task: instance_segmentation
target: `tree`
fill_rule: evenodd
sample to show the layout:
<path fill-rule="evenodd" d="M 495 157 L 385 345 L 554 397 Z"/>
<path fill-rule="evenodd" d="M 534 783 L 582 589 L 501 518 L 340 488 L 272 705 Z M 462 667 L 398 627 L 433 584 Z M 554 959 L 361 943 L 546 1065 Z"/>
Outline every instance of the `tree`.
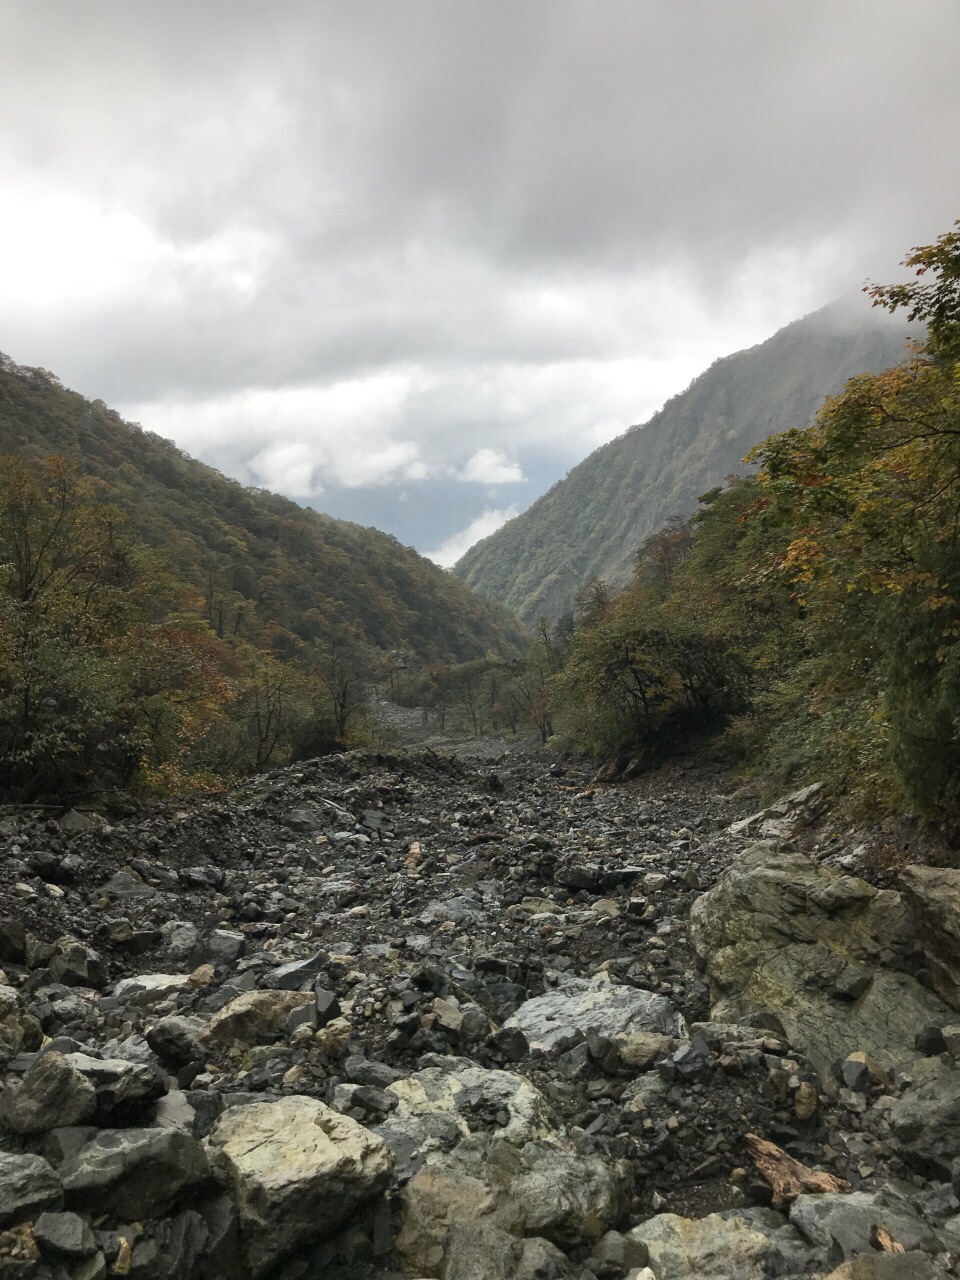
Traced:
<path fill-rule="evenodd" d="M 960 833 L 960 560 L 960 234 L 954 231 L 911 253 L 905 263 L 915 268 L 918 282 L 868 288 L 876 303 L 929 322 L 929 344 L 913 348 L 901 366 L 852 379 L 840 394 L 826 403 L 813 426 L 771 438 L 755 452 L 763 467 L 759 481 L 764 518 L 789 523 L 793 534 L 775 563 L 805 613 L 804 625 L 816 662 L 813 694 L 822 720 L 834 724 L 828 749 L 861 788 L 868 773 L 878 787 L 898 785 L 918 811 L 943 820 L 954 833 Z"/>
<path fill-rule="evenodd" d="M 375 668 L 371 653 L 358 643 L 345 638 L 324 643 L 318 642 L 314 647 L 310 670 L 328 699 L 338 741 L 342 744 L 347 740 L 349 728 L 361 717 L 367 706 L 369 691 Z"/>

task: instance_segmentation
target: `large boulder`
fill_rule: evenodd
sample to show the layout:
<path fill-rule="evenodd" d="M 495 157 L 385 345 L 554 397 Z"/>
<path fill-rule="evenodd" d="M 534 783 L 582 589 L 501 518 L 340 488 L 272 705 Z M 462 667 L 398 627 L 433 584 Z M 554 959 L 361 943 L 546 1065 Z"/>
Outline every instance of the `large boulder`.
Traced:
<path fill-rule="evenodd" d="M 56 1127 L 77 1125 L 93 1116 L 97 1105 L 96 1088 L 87 1077 L 60 1053 L 51 1050 L 39 1055 L 28 1069 L 20 1083 L 4 1090 L 0 1104 L 0 1117 L 5 1125 L 15 1132 L 26 1135 L 46 1132 Z"/>
<path fill-rule="evenodd" d="M 949 1177 L 952 1164 L 960 1152 L 960 1069 L 956 1064 L 944 1062 L 939 1058 L 917 1060 L 911 1067 L 912 1082 L 890 1107 L 888 1116 L 900 1153 L 912 1164 L 927 1173 L 943 1178 Z"/>
<path fill-rule="evenodd" d="M 907 1250 L 941 1253 L 947 1246 L 938 1234 L 900 1197 L 882 1192 L 870 1193 L 800 1195 L 790 1208 L 790 1222 L 811 1245 L 824 1247 L 832 1253 L 839 1249 L 845 1260 L 860 1254 L 870 1254 L 874 1249 L 872 1238 L 875 1225 L 882 1225 Z"/>
<path fill-rule="evenodd" d="M 0 1228 L 21 1218 L 45 1209 L 58 1207 L 63 1202 L 63 1191 L 59 1177 L 47 1160 L 37 1155 L 29 1154 L 12 1154 L 0 1152 Z"/>
<path fill-rule="evenodd" d="M 470 1221 L 488 1223 L 509 1234 L 541 1237 L 563 1250 L 593 1244 L 610 1228 L 620 1223 L 627 1211 L 633 1184 L 632 1168 L 627 1162 L 570 1151 L 560 1136 L 550 1141 L 531 1141 L 518 1146 L 499 1137 L 475 1134 L 463 1140 L 453 1151 L 422 1167 L 405 1187 L 401 1196 L 401 1226 L 395 1247 L 414 1275 L 439 1276 L 447 1259 L 447 1233 L 452 1223 Z"/>
<path fill-rule="evenodd" d="M 440 1275 L 445 1257 L 445 1243 L 450 1226 L 456 1222 L 487 1220 L 510 1235 L 521 1236 L 525 1225 L 525 1215 L 518 1201 L 504 1190 L 455 1169 L 441 1166 L 425 1166 L 406 1184 L 401 1195 L 401 1227 L 395 1242 L 395 1249 L 412 1276 L 435 1277 Z"/>
<path fill-rule="evenodd" d="M 731 824 L 728 830 L 731 835 L 763 839 L 784 840 L 792 838 L 815 821 L 823 811 L 826 801 L 823 784 L 813 783 L 758 812 Z"/>
<path fill-rule="evenodd" d="M 61 1166 L 60 1174 L 69 1208 L 113 1213 L 133 1220 L 161 1216 L 188 1190 L 200 1186 L 209 1179 L 209 1168 L 203 1148 L 191 1135 L 172 1129 L 106 1129 L 98 1132 Z"/>
<path fill-rule="evenodd" d="M 114 989 L 114 998 L 122 1004 L 145 1009 L 162 1002 L 189 988 L 190 974 L 156 974 L 141 975 L 121 980 Z"/>
<path fill-rule="evenodd" d="M 387 1090 L 397 1098 L 397 1105 L 383 1127 L 384 1136 L 393 1142 L 405 1138 L 424 1154 L 449 1150 L 471 1133 L 475 1116 L 491 1113 L 499 1117 L 499 1132 L 503 1138 L 518 1143 L 551 1136 L 555 1128 L 547 1101 L 528 1079 L 513 1073 L 479 1067 L 469 1059 L 450 1056 L 439 1059 L 410 1076 L 389 1085 Z"/>
<path fill-rule="evenodd" d="M 763 843 L 749 847 L 721 876 L 714 888 L 697 899 L 690 913 L 690 937 L 710 977 L 713 1018 L 732 1022 L 759 1010 L 777 1015 L 793 1045 L 803 1051 L 828 1085 L 836 1064 L 859 1049 L 885 1070 L 914 1055 L 916 1029 L 930 1023 L 948 1023 L 953 1015 L 941 999 L 918 983 L 905 968 L 918 951 L 914 927 L 898 892 L 878 890 L 861 879 L 843 875 L 800 853 Z"/>
<path fill-rule="evenodd" d="M 572 1265 L 556 1247 L 539 1237 L 520 1241 L 498 1228 L 493 1222 L 464 1220 L 455 1222 L 448 1231 L 442 1280 L 579 1280 L 581 1269 Z"/>
<path fill-rule="evenodd" d="M 924 952 L 936 992 L 955 1009 L 960 1009 L 960 870 L 911 865 L 900 873 L 899 882 L 904 902 L 913 920 L 919 942 Z"/>
<path fill-rule="evenodd" d="M 273 990 L 254 990 L 242 994 L 230 1001 L 213 1016 L 200 1036 L 200 1040 L 226 1046 L 236 1045 L 245 1046 L 273 1041 L 285 1031 L 288 1017 L 293 1010 L 314 1001 L 313 992 Z"/>
<path fill-rule="evenodd" d="M 618 1225 L 628 1210 L 633 1184 L 632 1167 L 625 1161 L 571 1151 L 560 1136 L 548 1141 L 527 1141 L 520 1147 L 501 1138 L 475 1135 L 461 1143 L 452 1155 L 453 1164 L 509 1195 L 522 1212 L 525 1233 L 546 1238 L 565 1250 L 594 1242 L 610 1228 Z"/>
<path fill-rule="evenodd" d="M 778 1215 L 755 1210 L 734 1214 L 712 1214 L 700 1219 L 691 1219 L 668 1213 L 655 1216 L 627 1233 L 628 1241 L 645 1245 L 648 1251 L 650 1268 L 657 1280 L 753 1280 L 759 1277 L 794 1272 L 794 1262 L 803 1261 L 795 1270 L 806 1274 L 809 1250 L 800 1238 Z"/>
<path fill-rule="evenodd" d="M 393 1156 L 382 1138 L 316 1100 L 302 1095 L 227 1110 L 216 1122 L 205 1144 L 214 1173 L 236 1201 L 247 1264 L 254 1278 L 265 1276 L 285 1257 L 332 1234 L 363 1204 L 382 1194 L 392 1180 Z"/>
<path fill-rule="evenodd" d="M 7 985 L 0 978 L 0 1063 L 26 1050 L 28 1051 L 38 1048 L 42 1039 L 42 1032 L 39 1022 L 26 1012 L 15 990 Z"/>
<path fill-rule="evenodd" d="M 592 1031 L 604 1036 L 613 1037 L 641 1032 L 652 1032 L 673 1037 L 685 1032 L 682 1016 L 666 997 L 633 987 L 612 984 L 605 974 L 592 980 L 571 978 L 556 988 L 521 1004 L 504 1026 L 521 1030 L 533 1049 L 552 1050 L 569 1047 L 571 1037 Z"/>

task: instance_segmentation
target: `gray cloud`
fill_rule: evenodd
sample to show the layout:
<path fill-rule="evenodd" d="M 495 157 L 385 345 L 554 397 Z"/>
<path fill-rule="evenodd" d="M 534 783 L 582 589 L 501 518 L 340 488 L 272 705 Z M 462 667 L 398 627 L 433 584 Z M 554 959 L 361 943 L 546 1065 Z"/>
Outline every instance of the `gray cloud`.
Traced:
<path fill-rule="evenodd" d="M 695 0 L 676 6 L 653 0 L 525 0 L 521 6 L 415 0 L 394 4 L 240 0 L 46 0 L 0 3 L 0 346 L 21 361 L 47 365 L 85 393 L 102 397 L 235 475 L 367 517 L 377 511 L 427 551 L 442 546 L 487 512 L 509 510 L 537 477 L 556 477 L 594 445 L 647 414 L 717 355 L 753 341 L 865 277 L 888 278 L 905 250 L 942 232 L 960 212 L 960 174 L 950 150 L 960 130 L 960 11 L 953 0 Z M 421 485 L 414 517 L 401 498 L 409 484 Z M 477 455 L 503 464 L 468 470 Z"/>

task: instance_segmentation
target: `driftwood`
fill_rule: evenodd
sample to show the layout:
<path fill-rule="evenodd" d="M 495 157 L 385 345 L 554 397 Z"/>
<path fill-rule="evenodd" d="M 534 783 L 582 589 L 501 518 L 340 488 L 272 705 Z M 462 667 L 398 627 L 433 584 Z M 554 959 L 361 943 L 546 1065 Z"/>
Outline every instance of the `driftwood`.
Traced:
<path fill-rule="evenodd" d="M 881 1224 L 877 1223 L 873 1225 L 871 1232 L 871 1243 L 874 1248 L 887 1253 L 902 1254 L 906 1252 L 905 1248 L 902 1243 L 893 1236 L 891 1232 Z"/>
<path fill-rule="evenodd" d="M 752 1134 L 747 1134 L 745 1140 L 747 1150 L 761 1175 L 771 1188 L 773 1207 L 779 1209 L 788 1206 L 800 1195 L 806 1193 L 850 1193 L 852 1189 L 850 1183 L 831 1174 L 809 1168 L 789 1155 L 775 1144 Z"/>

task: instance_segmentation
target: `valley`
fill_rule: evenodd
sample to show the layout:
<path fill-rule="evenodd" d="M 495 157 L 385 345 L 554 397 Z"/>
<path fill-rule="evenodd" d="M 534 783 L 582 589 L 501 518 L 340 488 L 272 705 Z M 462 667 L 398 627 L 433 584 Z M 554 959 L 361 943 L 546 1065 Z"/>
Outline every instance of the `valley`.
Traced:
<path fill-rule="evenodd" d="M 523 741 L 508 751 L 495 739 L 472 758 L 417 747 L 330 756 L 252 778 L 225 794 L 110 820 L 93 813 L 10 813 L 0 820 L 6 876 L 0 890 L 0 1051 L 5 1059 L 0 1166 L 0 1253 L 10 1275 L 329 1278 L 509 1277 L 515 1280 L 856 1275 L 944 1276 L 960 1253 L 960 1206 L 950 1186 L 955 1123 L 957 987 L 923 953 L 949 937 L 960 873 L 914 870 L 909 893 L 875 888 L 854 833 L 832 831 L 816 788 L 770 812 L 716 765 L 678 762 L 629 784 L 601 784 L 590 767 Z M 910 914 L 929 892 L 949 910 L 938 934 L 914 933 Z M 880 1253 L 871 1242 L 881 1228 L 903 1252 Z M 758 1140 L 781 1150 L 771 1173 Z"/>

